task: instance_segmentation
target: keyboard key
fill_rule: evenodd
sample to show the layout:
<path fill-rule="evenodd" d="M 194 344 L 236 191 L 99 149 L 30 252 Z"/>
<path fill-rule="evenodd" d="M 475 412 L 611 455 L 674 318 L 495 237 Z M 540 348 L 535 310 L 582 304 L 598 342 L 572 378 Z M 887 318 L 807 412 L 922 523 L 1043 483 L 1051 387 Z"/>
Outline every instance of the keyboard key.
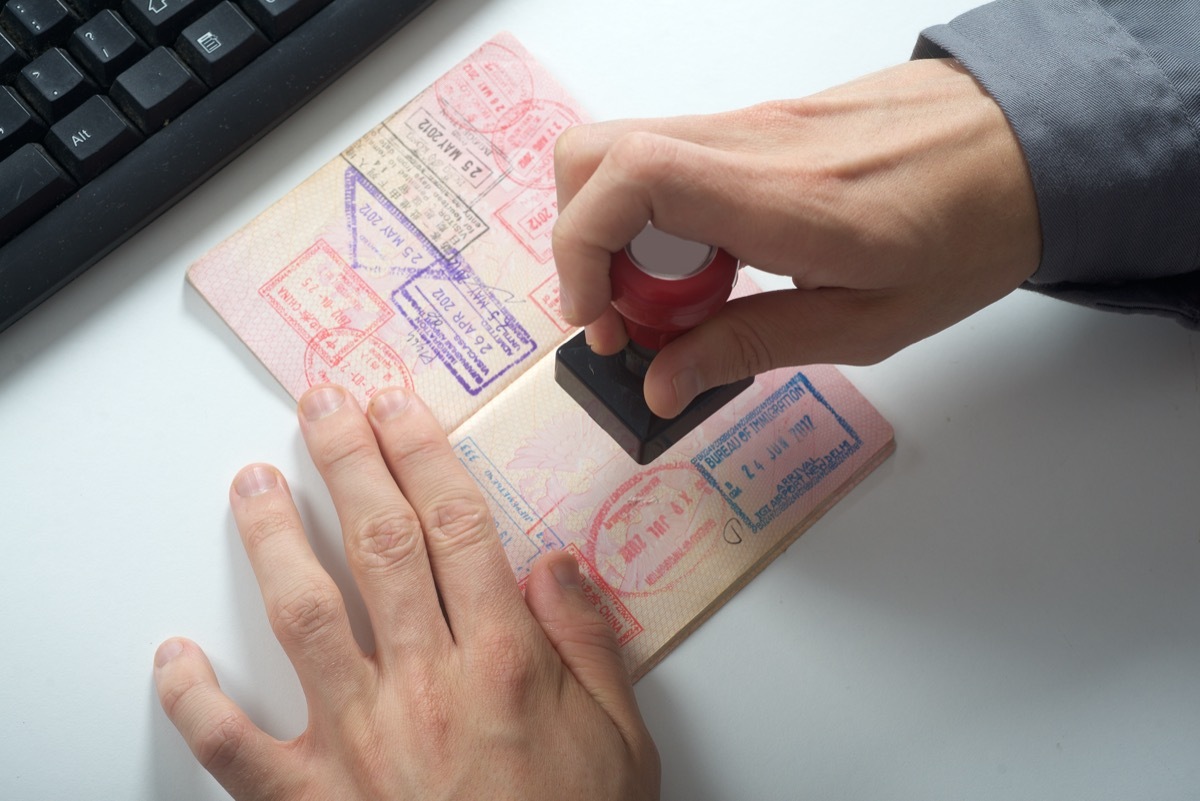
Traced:
<path fill-rule="evenodd" d="M 46 141 L 47 149 L 81 184 L 91 180 L 138 145 L 143 138 L 119 112 L 108 98 L 96 95 L 90 98 L 77 109 L 52 126 Z"/>
<path fill-rule="evenodd" d="M 185 28 L 214 6 L 218 0 L 123 0 L 121 10 L 124 17 L 140 36 L 153 47 L 158 46 L 171 46 Z"/>
<path fill-rule="evenodd" d="M 0 244 L 10 239 L 64 199 L 75 189 L 73 183 L 60 167 L 51 160 L 40 145 L 28 144 L 0 162 Z"/>
<path fill-rule="evenodd" d="M 74 31 L 68 46 L 70 52 L 101 86 L 108 88 L 119 74 L 129 68 L 148 53 L 148 49 L 117 14 L 110 10 L 104 10 Z"/>
<path fill-rule="evenodd" d="M 9 87 L 0 87 L 0 159 L 5 158 L 25 144 L 39 141 L 45 131 L 45 126 L 21 99 L 19 95 Z"/>
<path fill-rule="evenodd" d="M 30 54 L 38 54 L 50 47 L 64 44 L 77 22 L 63 3 L 58 0 L 8 0 L 0 12 L 0 23 L 11 35 L 17 44 Z"/>
<path fill-rule="evenodd" d="M 56 121 L 75 108 L 95 91 L 95 86 L 61 48 L 53 48 L 35 59 L 21 71 L 15 84 L 35 111 L 44 119 L 50 122 Z"/>
<path fill-rule="evenodd" d="M 6 82 L 12 80 L 26 64 L 27 60 L 24 55 L 4 33 L 0 30 L 0 82 Z"/>
<path fill-rule="evenodd" d="M 89 19 L 106 9 L 118 7 L 120 3 L 119 0 L 62 0 L 80 19 Z"/>
<path fill-rule="evenodd" d="M 329 4 L 330 0 L 240 0 L 243 9 L 250 18 L 272 41 L 276 41 L 289 33 L 322 8 Z"/>
<path fill-rule="evenodd" d="M 172 51 L 159 47 L 119 77 L 113 85 L 110 94 L 121 110 L 133 120 L 143 132 L 149 135 L 162 128 L 169 121 L 194 104 L 207 90 L 204 85 L 178 58 Z"/>
<path fill-rule="evenodd" d="M 212 88 L 222 83 L 268 48 L 270 42 L 253 25 L 240 10 L 229 2 L 224 2 L 184 30 L 175 48 L 192 70 Z"/>

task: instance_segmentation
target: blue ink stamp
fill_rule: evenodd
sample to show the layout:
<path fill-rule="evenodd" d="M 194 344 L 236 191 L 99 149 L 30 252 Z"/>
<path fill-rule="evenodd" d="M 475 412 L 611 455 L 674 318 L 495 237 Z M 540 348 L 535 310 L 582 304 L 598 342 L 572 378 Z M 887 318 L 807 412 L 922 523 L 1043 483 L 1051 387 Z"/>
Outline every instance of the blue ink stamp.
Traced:
<path fill-rule="evenodd" d="M 562 549 L 565 544 L 557 534 L 529 505 L 489 458 L 478 447 L 473 438 L 467 437 L 456 445 L 455 450 L 459 459 L 483 491 L 493 514 L 500 539 L 518 580 L 528 575 L 536 559 L 545 552 Z"/>
<path fill-rule="evenodd" d="M 394 278 L 403 282 L 391 294 L 391 302 L 412 327 L 428 352 L 445 366 L 470 395 L 476 395 L 537 350 L 537 344 L 499 296 L 505 292 L 486 285 L 457 252 L 443 254 L 425 234 L 352 166 L 346 171 L 346 211 L 350 236 L 352 266 L 360 273 L 378 279 Z"/>
<path fill-rule="evenodd" d="M 693 466 L 724 498 L 735 515 L 755 533 L 764 529 L 860 449 L 864 441 L 814 387 L 803 373 L 798 373 L 692 459 Z"/>
<path fill-rule="evenodd" d="M 443 254 L 415 224 L 355 168 L 348 167 L 345 176 L 345 209 L 350 240 L 350 262 L 356 271 L 373 278 L 407 278 L 423 270 L 437 269 L 444 259 Z"/>

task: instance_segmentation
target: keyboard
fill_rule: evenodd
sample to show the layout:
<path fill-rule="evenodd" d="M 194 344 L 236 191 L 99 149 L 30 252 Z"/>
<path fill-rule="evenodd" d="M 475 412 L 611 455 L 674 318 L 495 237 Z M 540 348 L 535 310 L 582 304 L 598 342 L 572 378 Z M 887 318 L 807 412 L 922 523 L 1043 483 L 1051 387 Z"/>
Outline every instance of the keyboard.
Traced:
<path fill-rule="evenodd" d="M 4 330 L 205 181 L 433 2 L 429 0 L 0 0 L 0 331 Z"/>

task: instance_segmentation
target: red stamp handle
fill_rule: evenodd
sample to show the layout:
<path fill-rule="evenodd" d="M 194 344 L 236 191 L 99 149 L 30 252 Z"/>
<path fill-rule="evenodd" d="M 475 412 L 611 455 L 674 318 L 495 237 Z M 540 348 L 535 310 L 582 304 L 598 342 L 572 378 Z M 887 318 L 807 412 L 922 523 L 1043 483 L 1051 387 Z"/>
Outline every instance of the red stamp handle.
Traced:
<path fill-rule="evenodd" d="M 673 237 L 648 226 L 630 244 L 612 256 L 610 272 L 613 305 L 622 316 L 630 339 L 642 347 L 657 351 L 674 339 L 707 319 L 722 307 L 728 298 L 736 278 L 738 262 L 732 255 L 722 249 Z"/>

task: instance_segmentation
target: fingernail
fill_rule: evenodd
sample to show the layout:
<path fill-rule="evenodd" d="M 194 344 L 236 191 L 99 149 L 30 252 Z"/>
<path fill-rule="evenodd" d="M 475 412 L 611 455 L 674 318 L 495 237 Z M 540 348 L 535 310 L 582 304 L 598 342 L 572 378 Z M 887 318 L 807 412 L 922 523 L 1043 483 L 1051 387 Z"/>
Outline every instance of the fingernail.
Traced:
<path fill-rule="evenodd" d="M 551 570 L 557 582 L 565 589 L 572 589 L 577 588 L 580 584 L 580 572 L 577 562 L 573 559 L 557 559 L 551 566 Z"/>
<path fill-rule="evenodd" d="M 394 388 L 384 390 L 374 396 L 370 404 L 370 413 L 378 421 L 387 421 L 400 415 L 408 408 L 410 401 L 409 395 L 405 390 Z"/>
<path fill-rule="evenodd" d="M 278 484 L 277 473 L 271 468 L 264 465 L 255 465 L 244 469 L 236 476 L 234 484 L 235 490 L 240 497 L 248 498 L 263 494 L 275 488 Z"/>
<path fill-rule="evenodd" d="M 183 642 L 177 639 L 173 639 L 167 641 L 160 645 L 156 652 L 154 662 L 156 668 L 161 668 L 181 653 L 184 647 Z"/>
<path fill-rule="evenodd" d="M 334 386 L 327 386 L 309 392 L 302 397 L 300 404 L 304 416 L 310 421 L 315 421 L 327 416 L 338 410 L 343 405 L 346 395 L 342 388 Z"/>
<path fill-rule="evenodd" d="M 575 313 L 575 305 L 573 300 L 566 288 L 560 284 L 559 289 L 559 293 L 560 313 L 565 320 L 570 322 L 574 319 Z"/>
<path fill-rule="evenodd" d="M 694 367 L 687 367 L 676 374 L 672 380 L 672 384 L 676 395 L 677 406 L 681 411 L 704 389 L 699 371 Z"/>

